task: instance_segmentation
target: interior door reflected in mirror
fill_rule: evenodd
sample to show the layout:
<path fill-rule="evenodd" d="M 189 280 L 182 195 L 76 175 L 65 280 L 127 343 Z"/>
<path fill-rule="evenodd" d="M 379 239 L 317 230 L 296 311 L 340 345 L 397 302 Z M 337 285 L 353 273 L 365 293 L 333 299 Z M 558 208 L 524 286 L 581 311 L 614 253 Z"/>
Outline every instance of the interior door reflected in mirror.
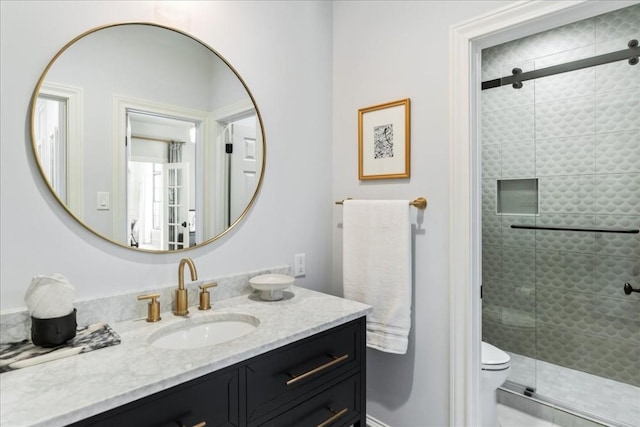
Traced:
<path fill-rule="evenodd" d="M 32 143 L 41 173 L 55 197 L 76 220 L 93 232 L 121 246 L 151 252 L 182 250 L 208 243 L 224 234 L 244 217 L 256 197 L 262 181 L 265 155 L 264 131 L 258 109 L 244 82 L 228 62 L 203 43 L 179 31 L 151 23 L 111 25 L 88 31 L 68 43 L 47 66 L 36 88 L 32 102 Z"/>

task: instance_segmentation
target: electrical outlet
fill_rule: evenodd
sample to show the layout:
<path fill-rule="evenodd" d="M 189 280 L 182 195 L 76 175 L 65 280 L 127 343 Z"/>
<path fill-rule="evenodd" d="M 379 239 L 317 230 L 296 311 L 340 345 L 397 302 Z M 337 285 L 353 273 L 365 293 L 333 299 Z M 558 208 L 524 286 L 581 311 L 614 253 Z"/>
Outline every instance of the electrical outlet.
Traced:
<path fill-rule="evenodd" d="M 306 268 L 305 255 L 304 253 L 302 254 L 296 254 L 294 258 L 294 277 L 298 277 L 305 276 L 306 272 Z"/>

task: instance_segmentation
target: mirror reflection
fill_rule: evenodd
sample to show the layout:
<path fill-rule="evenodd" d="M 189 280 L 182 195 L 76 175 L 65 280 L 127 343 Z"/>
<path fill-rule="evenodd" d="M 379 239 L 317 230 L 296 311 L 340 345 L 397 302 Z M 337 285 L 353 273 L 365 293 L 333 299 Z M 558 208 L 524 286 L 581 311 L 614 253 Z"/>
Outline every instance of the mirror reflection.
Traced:
<path fill-rule="evenodd" d="M 169 251 L 185 249 L 211 242 L 240 221 L 253 201 L 260 185 L 264 164 L 264 137 L 259 112 L 244 82 L 225 60 L 204 44 L 178 31 L 150 24 L 119 24 L 89 31 L 73 40 L 54 57 L 37 85 L 32 106 L 32 136 L 34 149 L 40 169 L 54 195 L 74 217 L 93 232 L 119 245 L 145 251 Z"/>

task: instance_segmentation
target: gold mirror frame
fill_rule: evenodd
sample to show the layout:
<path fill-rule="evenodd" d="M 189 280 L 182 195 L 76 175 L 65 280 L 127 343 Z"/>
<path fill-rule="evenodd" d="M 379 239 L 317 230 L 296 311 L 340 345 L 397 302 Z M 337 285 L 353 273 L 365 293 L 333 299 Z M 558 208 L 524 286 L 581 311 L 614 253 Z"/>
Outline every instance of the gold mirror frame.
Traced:
<path fill-rule="evenodd" d="M 263 120 L 254 97 L 247 85 L 234 67 L 221 55 L 214 49 L 202 41 L 183 31 L 162 25 L 148 22 L 126 22 L 105 25 L 93 28 L 75 37 L 61 48 L 48 63 L 36 85 L 31 99 L 30 114 L 30 134 L 33 153 L 41 176 L 53 196 L 71 217 L 88 230 L 101 238 L 118 246 L 140 252 L 161 254 L 186 251 L 204 246 L 211 243 L 225 235 L 242 221 L 248 213 L 257 198 L 263 182 L 266 164 L 266 141 Z M 50 70 L 58 58 L 77 42 L 87 36 L 102 30 L 128 25 L 147 26 L 166 30 L 183 36 L 202 46 L 224 63 L 238 80 L 246 92 L 253 106 L 257 120 L 256 135 L 261 137 L 262 162 L 256 169 L 260 174 L 253 195 L 247 205 L 239 216 L 233 220 L 229 220 L 230 224 L 222 231 L 209 238 L 204 238 L 202 242 L 186 248 L 167 250 L 153 250 L 134 247 L 118 241 L 103 234 L 77 216 L 61 198 L 56 191 L 47 177 L 46 173 L 40 160 L 36 138 L 35 122 L 37 103 L 43 85 Z"/>

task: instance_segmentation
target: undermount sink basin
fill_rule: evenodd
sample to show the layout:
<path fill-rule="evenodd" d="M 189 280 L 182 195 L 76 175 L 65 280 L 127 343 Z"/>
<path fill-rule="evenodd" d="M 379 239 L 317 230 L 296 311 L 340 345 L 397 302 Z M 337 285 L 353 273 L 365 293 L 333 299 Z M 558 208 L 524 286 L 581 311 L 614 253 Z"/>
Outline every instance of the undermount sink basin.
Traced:
<path fill-rule="evenodd" d="M 260 297 L 262 300 L 273 301 L 281 300 L 283 297 L 282 291 L 292 285 L 295 279 L 291 276 L 280 274 L 264 274 L 251 278 L 249 281 L 250 285 L 255 289 L 261 291 Z"/>
<path fill-rule="evenodd" d="M 187 319 L 176 324 L 164 327 L 151 335 L 147 341 L 154 347 L 166 349 L 191 349 L 211 346 L 227 342 L 251 333 L 257 328 L 260 322 L 258 318 L 243 314 L 222 313 L 193 319 Z"/>

